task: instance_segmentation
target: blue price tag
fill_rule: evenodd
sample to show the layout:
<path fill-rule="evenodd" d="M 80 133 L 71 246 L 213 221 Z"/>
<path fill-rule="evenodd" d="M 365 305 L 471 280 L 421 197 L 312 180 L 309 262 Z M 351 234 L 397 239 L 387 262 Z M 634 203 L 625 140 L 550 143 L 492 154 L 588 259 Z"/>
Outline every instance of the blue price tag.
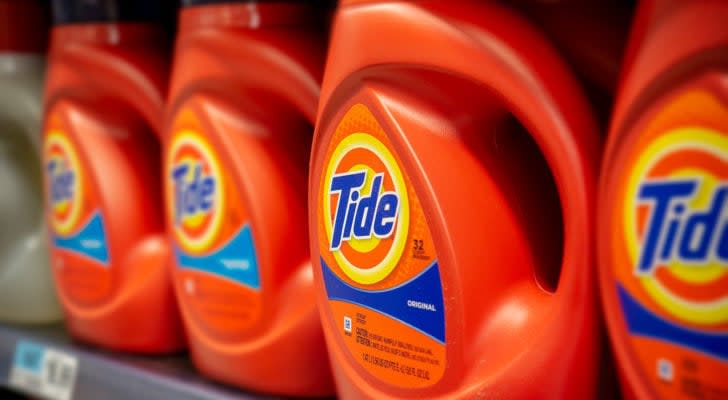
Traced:
<path fill-rule="evenodd" d="M 14 367 L 23 369 L 36 374 L 41 374 L 43 369 L 45 352 L 45 347 L 29 341 L 22 340 L 17 343 L 13 363 Z"/>

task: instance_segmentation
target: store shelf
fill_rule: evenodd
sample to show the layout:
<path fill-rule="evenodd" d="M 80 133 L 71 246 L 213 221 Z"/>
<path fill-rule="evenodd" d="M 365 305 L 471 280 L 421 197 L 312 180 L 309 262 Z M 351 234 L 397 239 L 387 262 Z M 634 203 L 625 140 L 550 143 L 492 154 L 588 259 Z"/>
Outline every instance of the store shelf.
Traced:
<path fill-rule="evenodd" d="M 0 377 L 2 386 L 8 387 L 15 353 L 19 342 L 31 343 L 66 354 L 78 360 L 75 380 L 72 391 L 72 399 L 119 399 L 180 400 L 193 399 L 198 400 L 259 399 L 267 397 L 246 393 L 214 383 L 202 377 L 195 371 L 186 355 L 155 357 L 135 356 L 108 352 L 80 344 L 70 339 L 62 325 L 56 325 L 39 328 L 15 327 L 0 324 Z"/>

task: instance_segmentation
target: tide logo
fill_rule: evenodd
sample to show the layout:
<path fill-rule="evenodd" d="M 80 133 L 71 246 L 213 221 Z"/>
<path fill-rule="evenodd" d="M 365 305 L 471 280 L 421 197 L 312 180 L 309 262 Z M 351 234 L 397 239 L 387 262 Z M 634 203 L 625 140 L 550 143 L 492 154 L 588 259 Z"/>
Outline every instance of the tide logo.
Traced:
<path fill-rule="evenodd" d="M 198 133 L 191 131 L 182 131 L 175 136 L 169 150 L 167 175 L 168 189 L 168 207 L 176 239 L 185 250 L 198 253 L 210 248 L 218 235 L 223 218 L 223 201 L 224 197 L 220 164 L 209 144 Z"/>
<path fill-rule="evenodd" d="M 625 210 L 625 233 L 634 274 L 640 281 L 647 294 L 669 315 L 681 321 L 702 326 L 717 326 L 728 322 L 728 137 L 718 132 L 700 128 L 683 128 L 662 135 L 651 143 L 640 156 L 630 177 L 627 193 L 627 206 Z"/>
<path fill-rule="evenodd" d="M 372 135 L 364 133 L 354 133 L 341 140 L 333 152 L 326 170 L 322 190 L 323 215 L 328 248 L 345 274 L 355 282 L 366 285 L 380 282 L 390 274 L 397 265 L 403 253 L 407 240 L 410 213 L 407 189 L 404 177 L 394 156 L 384 144 Z"/>
<path fill-rule="evenodd" d="M 46 177 L 47 189 L 47 199 L 52 229 L 59 235 L 70 235 L 78 226 L 80 221 L 83 197 L 82 180 L 80 174 L 80 162 L 72 144 L 65 134 L 59 131 L 52 131 L 47 134 L 44 144 L 44 173 Z"/>

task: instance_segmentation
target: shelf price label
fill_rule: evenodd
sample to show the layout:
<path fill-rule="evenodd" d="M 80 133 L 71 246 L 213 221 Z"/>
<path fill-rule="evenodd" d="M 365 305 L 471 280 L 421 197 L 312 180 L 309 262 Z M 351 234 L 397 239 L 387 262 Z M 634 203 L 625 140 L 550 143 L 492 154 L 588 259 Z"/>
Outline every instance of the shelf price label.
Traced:
<path fill-rule="evenodd" d="M 49 348 L 27 340 L 21 340 L 17 342 L 9 379 L 9 386 L 28 394 L 38 396 L 44 399 L 53 400 L 70 400 L 74 389 L 78 366 L 78 358 L 55 349 Z"/>

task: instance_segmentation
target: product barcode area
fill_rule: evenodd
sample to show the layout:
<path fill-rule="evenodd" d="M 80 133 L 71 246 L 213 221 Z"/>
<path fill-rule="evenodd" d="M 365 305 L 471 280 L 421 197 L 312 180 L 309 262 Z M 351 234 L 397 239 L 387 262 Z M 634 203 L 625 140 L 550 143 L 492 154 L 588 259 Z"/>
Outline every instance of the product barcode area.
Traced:
<path fill-rule="evenodd" d="M 60 387 L 69 387 L 73 385 L 73 381 L 75 377 L 75 366 L 65 360 L 53 358 L 48 360 L 45 377 L 47 382 L 52 385 Z"/>

